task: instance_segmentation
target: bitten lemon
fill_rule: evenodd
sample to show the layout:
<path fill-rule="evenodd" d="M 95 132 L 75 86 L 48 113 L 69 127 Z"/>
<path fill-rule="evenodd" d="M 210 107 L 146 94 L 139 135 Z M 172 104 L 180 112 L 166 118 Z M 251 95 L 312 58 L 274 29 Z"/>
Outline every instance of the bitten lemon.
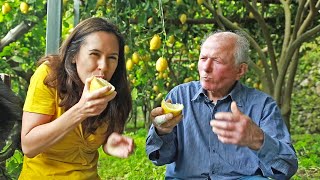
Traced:
<path fill-rule="evenodd" d="M 183 104 L 178 104 L 180 103 L 174 104 L 170 103 L 165 101 L 166 100 L 162 100 L 161 105 L 162 109 L 163 107 L 164 113 L 164 114 L 171 113 L 172 113 L 174 117 L 180 115 L 184 107 Z"/>
<path fill-rule="evenodd" d="M 106 80 L 101 78 L 93 77 L 93 78 L 90 85 L 90 92 L 94 91 L 95 90 L 99 89 L 106 86 L 111 86 L 111 90 L 110 90 L 104 94 L 107 95 L 108 95 L 115 91 L 115 87 L 110 83 Z"/>

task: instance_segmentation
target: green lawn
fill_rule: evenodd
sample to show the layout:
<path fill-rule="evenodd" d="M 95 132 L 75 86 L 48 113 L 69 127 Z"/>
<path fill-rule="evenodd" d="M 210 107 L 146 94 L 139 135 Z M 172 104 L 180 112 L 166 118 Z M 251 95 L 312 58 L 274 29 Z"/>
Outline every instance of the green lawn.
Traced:
<path fill-rule="evenodd" d="M 135 133 L 127 133 L 128 136 L 134 138 L 136 145 L 136 149 L 134 153 L 130 158 L 126 159 L 121 159 L 112 157 L 107 155 L 101 151 L 100 156 L 98 168 L 99 173 L 102 179 L 164 179 L 165 166 L 160 167 L 153 165 L 148 159 L 145 152 L 145 140 L 147 132 L 146 130 L 141 129 Z M 299 168 L 297 173 L 292 179 L 296 180 L 313 179 L 320 179 L 320 134 L 312 135 L 305 134 L 307 135 L 293 135 L 292 137 L 295 149 L 299 158 Z"/>
<path fill-rule="evenodd" d="M 125 134 L 131 137 L 135 140 L 136 148 L 134 154 L 127 159 L 122 159 L 109 156 L 102 152 L 100 148 L 100 155 L 98 167 L 98 171 L 100 175 L 103 180 L 108 179 L 108 180 L 123 179 L 135 179 L 144 180 L 155 179 L 160 180 L 164 179 L 165 166 L 160 167 L 153 165 L 148 159 L 145 152 L 145 139 L 147 134 L 147 130 L 141 129 L 135 132 L 127 133 Z M 293 180 L 320 179 L 320 134 L 305 134 L 303 135 L 292 135 L 293 143 L 297 153 L 299 160 L 299 167 L 298 172 L 294 175 Z M 10 176 L 14 179 L 18 179 L 17 178 L 21 169 L 22 161 L 22 156 L 21 152 L 17 151 L 12 158 L 7 161 L 7 166 L 6 166 Z"/>

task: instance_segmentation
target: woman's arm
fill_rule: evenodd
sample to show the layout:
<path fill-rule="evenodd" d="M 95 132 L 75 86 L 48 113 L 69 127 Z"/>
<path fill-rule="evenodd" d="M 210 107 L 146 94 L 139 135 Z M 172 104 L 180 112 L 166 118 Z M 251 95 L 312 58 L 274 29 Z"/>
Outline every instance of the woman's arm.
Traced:
<path fill-rule="evenodd" d="M 82 96 L 79 102 L 59 117 L 52 121 L 52 116 L 50 115 L 41 114 L 28 112 L 24 112 L 22 119 L 21 141 L 22 149 L 24 153 L 27 157 L 33 157 L 37 155 L 63 138 L 67 133 L 71 131 L 84 120 L 89 117 L 98 115 L 106 108 L 109 101 L 113 99 L 116 95 L 115 91 L 111 94 L 107 96 L 104 95 L 104 93 L 110 90 L 110 87 L 105 87 L 90 93 L 88 88 L 91 82 L 91 78 L 87 79 Z"/>

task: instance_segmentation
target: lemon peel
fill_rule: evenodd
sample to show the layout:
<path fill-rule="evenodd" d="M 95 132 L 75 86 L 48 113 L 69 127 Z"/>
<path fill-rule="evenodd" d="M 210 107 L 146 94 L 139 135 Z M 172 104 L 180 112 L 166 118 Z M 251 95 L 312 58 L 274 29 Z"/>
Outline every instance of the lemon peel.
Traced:
<path fill-rule="evenodd" d="M 104 94 L 107 95 L 108 95 L 115 91 L 115 87 L 110 83 L 106 80 L 98 77 L 93 77 L 92 81 L 91 82 L 90 87 L 89 89 L 91 93 L 93 91 L 99 89 L 106 86 L 110 86 L 111 88 L 111 90 L 110 90 Z"/>
<path fill-rule="evenodd" d="M 183 104 L 178 104 L 180 103 L 174 104 L 170 103 L 165 101 L 166 100 L 162 100 L 161 105 L 162 109 L 163 107 L 164 114 L 172 113 L 174 117 L 180 115 L 184 107 Z"/>

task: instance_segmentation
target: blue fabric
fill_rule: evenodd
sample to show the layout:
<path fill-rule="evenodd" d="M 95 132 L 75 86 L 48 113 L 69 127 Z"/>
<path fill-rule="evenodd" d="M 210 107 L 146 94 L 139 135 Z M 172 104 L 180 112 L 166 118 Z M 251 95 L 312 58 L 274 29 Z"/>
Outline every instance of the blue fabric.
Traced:
<path fill-rule="evenodd" d="M 146 142 L 146 151 L 149 158 L 155 165 L 163 165 L 167 164 L 166 173 L 166 179 L 205 179 L 210 177 L 212 179 L 235 179 L 247 176 L 258 175 L 257 172 L 266 177 L 271 177 L 275 179 L 289 179 L 297 170 L 298 165 L 295 151 L 291 144 L 290 136 L 275 101 L 268 95 L 255 89 L 246 87 L 238 81 L 230 93 L 215 104 L 210 101 L 198 81 L 188 83 L 177 86 L 168 93 L 167 98 L 171 99 L 173 103 L 180 103 L 184 104 L 183 115 L 183 119 L 174 129 L 172 133 L 161 136 L 158 136 L 153 126 L 151 126 Z M 264 141 L 262 147 L 257 152 L 246 147 L 229 144 L 224 144 L 218 140 L 217 135 L 213 132 L 209 123 L 214 117 L 216 112 L 230 112 L 231 101 L 235 101 L 242 112 L 250 117 L 264 132 Z"/>

